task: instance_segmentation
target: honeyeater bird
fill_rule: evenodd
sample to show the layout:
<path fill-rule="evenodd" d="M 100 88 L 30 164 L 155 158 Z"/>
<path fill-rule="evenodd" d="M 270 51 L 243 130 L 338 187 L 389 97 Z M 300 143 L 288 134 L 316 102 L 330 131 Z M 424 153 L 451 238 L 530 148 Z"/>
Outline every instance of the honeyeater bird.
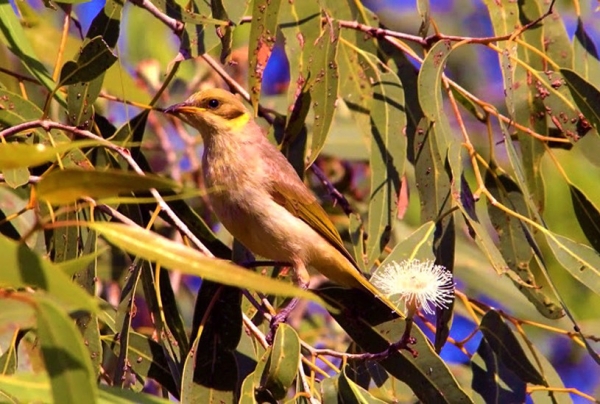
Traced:
<path fill-rule="evenodd" d="M 175 115 L 199 131 L 204 143 L 202 162 L 204 180 L 208 191 L 208 198 L 218 219 L 233 236 L 252 252 L 268 259 L 292 264 L 294 283 L 306 289 L 309 279 L 308 267 L 312 267 L 333 281 L 345 286 L 363 289 L 377 296 L 393 311 L 400 314 L 396 307 L 371 284 L 359 270 L 353 258 L 345 248 L 337 230 L 313 194 L 299 177 L 284 155 L 265 137 L 261 128 L 254 120 L 242 102 L 231 93 L 221 89 L 210 89 L 195 93 L 185 101 L 167 108 L 165 112 Z M 285 310 L 277 316 L 277 321 L 284 320 L 289 312 Z"/>

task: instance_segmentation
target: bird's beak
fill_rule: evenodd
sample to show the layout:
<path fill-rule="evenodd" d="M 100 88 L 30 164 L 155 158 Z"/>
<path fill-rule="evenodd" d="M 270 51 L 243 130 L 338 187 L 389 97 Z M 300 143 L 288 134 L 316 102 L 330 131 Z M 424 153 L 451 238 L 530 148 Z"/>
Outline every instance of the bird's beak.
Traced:
<path fill-rule="evenodd" d="M 165 109 L 164 110 L 165 113 L 173 115 L 178 116 L 182 114 L 189 113 L 196 111 L 198 109 L 186 101 L 181 103 L 175 104 Z"/>

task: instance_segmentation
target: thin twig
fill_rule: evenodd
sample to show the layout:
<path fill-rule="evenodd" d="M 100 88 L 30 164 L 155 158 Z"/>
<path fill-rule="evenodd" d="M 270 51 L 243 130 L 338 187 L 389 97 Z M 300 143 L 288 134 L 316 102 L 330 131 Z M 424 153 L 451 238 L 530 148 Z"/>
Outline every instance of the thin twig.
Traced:
<path fill-rule="evenodd" d="M 30 184 L 36 184 L 42 178 L 38 176 L 29 176 L 27 182 Z M 5 182 L 7 181 L 5 176 L 4 174 L 0 174 L 0 182 Z"/>
<path fill-rule="evenodd" d="M 342 193 L 338 190 L 335 187 L 316 163 L 311 166 L 312 171 L 325 187 L 332 198 L 343 210 L 346 215 L 349 216 L 353 213 L 353 211 L 348 201 Z"/>
<path fill-rule="evenodd" d="M 145 9 L 160 21 L 162 22 L 173 31 L 173 33 L 179 37 L 182 33 L 184 28 L 184 23 L 167 15 L 157 8 L 151 1 L 147 0 L 130 0 L 133 4 L 140 7 Z"/>
<path fill-rule="evenodd" d="M 39 81 L 33 78 L 19 74 L 20 73 L 13 72 L 3 67 L 0 67 L 0 72 L 4 73 L 17 79 L 20 81 L 24 81 L 29 82 L 40 85 Z"/>

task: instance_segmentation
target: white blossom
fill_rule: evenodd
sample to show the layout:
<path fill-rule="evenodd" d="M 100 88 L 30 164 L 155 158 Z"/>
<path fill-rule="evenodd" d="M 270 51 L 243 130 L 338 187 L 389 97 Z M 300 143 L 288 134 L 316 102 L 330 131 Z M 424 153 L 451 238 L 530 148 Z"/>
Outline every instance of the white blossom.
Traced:
<path fill-rule="evenodd" d="M 371 283 L 384 295 L 395 303 L 404 302 L 407 311 L 407 315 L 410 319 L 420 307 L 425 313 L 434 314 L 436 307 L 447 308 L 454 298 L 454 285 L 452 273 L 443 266 L 435 265 L 432 261 L 428 260 L 422 262 L 418 260 L 406 260 L 400 263 L 394 261 L 376 270 L 371 279 Z"/>

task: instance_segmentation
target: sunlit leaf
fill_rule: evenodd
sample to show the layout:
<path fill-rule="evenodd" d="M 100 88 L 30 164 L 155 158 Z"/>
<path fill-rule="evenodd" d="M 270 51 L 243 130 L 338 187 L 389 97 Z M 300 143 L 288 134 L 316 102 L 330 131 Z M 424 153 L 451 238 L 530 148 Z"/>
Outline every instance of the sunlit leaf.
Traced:
<path fill-rule="evenodd" d="M 389 240 L 398 209 L 398 199 L 406 161 L 406 138 L 402 132 L 406 124 L 406 116 L 404 110 L 404 94 L 402 85 L 399 79 L 395 74 L 380 68 L 376 59 L 369 54 L 361 61 L 368 64 L 369 68 L 365 72 L 370 81 L 373 93 L 373 98 L 369 108 L 371 132 L 370 151 L 371 182 L 367 231 L 368 236 L 366 245 L 367 267 L 371 267 L 386 246 Z"/>
<path fill-rule="evenodd" d="M 524 287 L 517 285 L 518 289 L 535 305 L 538 311 L 548 318 L 561 318 L 563 313 L 558 302 L 554 301 L 553 296 L 548 294 L 544 288 L 539 286 L 530 268 L 530 265 L 534 252 L 530 244 L 535 243 L 531 229 L 518 219 L 508 214 L 498 207 L 488 203 L 488 210 L 491 222 L 498 235 L 500 243 L 499 248 L 510 270 L 515 272 L 521 279 L 525 283 L 533 287 Z M 486 187 L 499 203 L 523 215 L 528 215 L 527 204 L 518 186 L 508 175 L 488 170 L 485 179 Z M 535 248 L 540 249 L 536 244 Z"/>
<path fill-rule="evenodd" d="M 30 73 L 39 80 L 42 85 L 50 91 L 54 89 L 55 85 L 50 74 L 35 53 L 28 38 L 9 1 L 2 1 L 0 4 L 0 30 L 3 34 L 0 38 L 19 59 Z M 64 103 L 64 99 L 59 95 L 56 95 L 58 100 Z"/>
<path fill-rule="evenodd" d="M 249 374 L 243 382 L 241 388 L 239 402 L 239 404 L 253 404 L 258 401 L 261 402 L 276 401 L 269 392 L 262 389 L 261 379 L 266 367 L 272 348 L 269 347 L 260 359 L 254 371 Z"/>
<path fill-rule="evenodd" d="M 254 109 L 255 115 L 258 109 L 258 103 L 262 85 L 263 73 L 271 54 L 276 39 L 277 31 L 278 14 L 282 0 L 256 0 L 253 2 L 252 17 L 252 23 L 250 33 L 248 53 L 249 67 L 249 83 L 251 103 Z"/>
<path fill-rule="evenodd" d="M 435 228 L 436 227 L 434 222 L 428 221 L 422 225 L 405 239 L 399 242 L 381 264 L 382 267 L 392 262 L 392 261 L 399 262 L 416 259 L 423 261 L 433 259 L 433 240 Z"/>
<path fill-rule="evenodd" d="M 337 102 L 339 79 L 337 56 L 339 37 L 339 27 L 336 23 L 329 28 L 325 29 L 315 43 L 314 54 L 311 56 L 312 62 L 309 67 L 309 87 L 314 115 L 314 121 L 312 127 L 312 138 L 310 159 L 307 165 L 311 165 L 315 160 L 323 147 L 332 123 Z"/>
<path fill-rule="evenodd" d="M 593 249 L 583 244 L 578 243 L 568 238 L 555 233 L 546 232 L 546 239 L 556 258 L 570 274 L 595 293 L 600 295 L 600 254 Z"/>
<path fill-rule="evenodd" d="M 277 329 L 273 343 L 271 355 L 269 359 L 268 368 L 266 371 L 266 379 L 264 387 L 270 391 L 275 399 L 284 399 L 298 372 L 298 366 L 300 362 L 300 341 L 296 331 L 286 324 L 280 324 Z"/>
<path fill-rule="evenodd" d="M 5 89 L 0 88 L 0 130 L 8 128 L 24 122 L 40 119 L 43 113 L 41 109 L 37 105 L 30 101 L 25 99 L 21 96 Z M 44 131 L 41 129 L 31 129 L 39 135 L 43 135 Z"/>
<path fill-rule="evenodd" d="M 573 40 L 573 59 L 577 61 L 573 66 L 573 69 L 586 80 L 596 86 L 600 86 L 600 64 L 598 52 L 592 36 L 587 31 L 580 15 L 577 19 L 577 28 Z"/>
<path fill-rule="evenodd" d="M 63 143 L 59 144 L 55 147 L 41 144 L 12 143 L 0 143 L 0 169 L 4 170 L 11 169 L 33 167 L 56 160 L 57 156 L 72 150 L 94 146 L 98 146 L 100 142 L 91 140 L 85 140 L 81 141 L 76 141 L 69 143 Z"/>
<path fill-rule="evenodd" d="M 168 239 L 145 229 L 117 223 L 96 223 L 85 224 L 95 230 L 114 244 L 127 251 L 150 261 L 156 262 L 170 269 L 177 270 L 187 274 L 198 276 L 209 280 L 227 285 L 240 287 L 278 296 L 299 297 L 314 301 L 321 302 L 315 295 L 284 282 L 268 278 L 242 268 L 223 260 L 209 258 L 198 251 Z"/>
<path fill-rule="evenodd" d="M 64 204 L 74 202 L 84 196 L 98 199 L 112 197 L 124 193 L 149 190 L 153 188 L 160 189 L 176 189 L 180 186 L 173 181 L 154 175 L 140 175 L 132 172 L 120 171 L 107 171 L 85 170 L 68 169 L 64 170 L 55 170 L 42 177 L 36 187 L 39 198 L 53 204 Z"/>
<path fill-rule="evenodd" d="M 72 282 L 70 278 L 48 261 L 37 255 L 25 245 L 14 241 L 0 234 L 0 254 L 3 258 L 3 269 L 0 273 L 0 285 L 4 287 L 20 288 L 28 286 L 41 289 L 73 309 L 81 309 L 94 312 L 96 305 L 92 297 Z"/>
<path fill-rule="evenodd" d="M 0 375 L 0 392 L 7 394 L 17 400 L 14 402 L 40 402 L 42 403 L 51 402 L 50 398 L 52 394 L 48 375 L 44 373 L 23 372 L 16 375 Z"/>
<path fill-rule="evenodd" d="M 570 89 L 573 97 L 578 106 L 589 121 L 588 125 L 592 125 L 597 131 L 600 130 L 600 114 L 598 106 L 600 105 L 600 91 L 595 86 L 591 84 L 574 71 L 567 69 L 561 69 L 561 72 L 564 77 L 566 82 Z M 584 124 L 581 120 L 580 124 Z"/>
<path fill-rule="evenodd" d="M 89 356 L 79 332 L 72 321 L 59 306 L 46 299 L 37 299 L 36 303 L 37 319 L 37 330 L 46 369 L 50 375 L 50 382 L 52 389 L 52 395 L 55 402 L 76 402 L 84 396 L 89 403 L 97 402 L 97 388 L 94 371 Z"/>

